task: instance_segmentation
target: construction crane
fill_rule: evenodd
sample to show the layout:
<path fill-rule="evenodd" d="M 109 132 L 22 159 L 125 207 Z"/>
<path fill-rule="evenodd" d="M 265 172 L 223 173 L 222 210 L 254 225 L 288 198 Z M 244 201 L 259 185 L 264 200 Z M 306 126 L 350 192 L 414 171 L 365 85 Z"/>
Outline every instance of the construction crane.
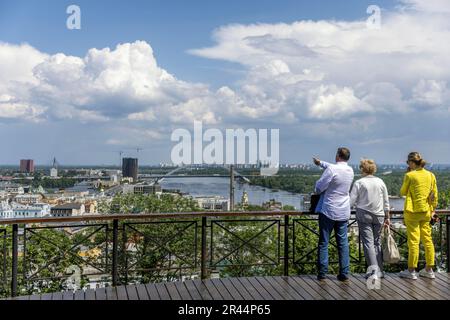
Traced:
<path fill-rule="evenodd" d="M 137 146 L 135 147 L 125 148 L 128 150 L 136 150 L 137 156 L 139 155 L 139 152 L 144 150 L 144 148 Z"/>

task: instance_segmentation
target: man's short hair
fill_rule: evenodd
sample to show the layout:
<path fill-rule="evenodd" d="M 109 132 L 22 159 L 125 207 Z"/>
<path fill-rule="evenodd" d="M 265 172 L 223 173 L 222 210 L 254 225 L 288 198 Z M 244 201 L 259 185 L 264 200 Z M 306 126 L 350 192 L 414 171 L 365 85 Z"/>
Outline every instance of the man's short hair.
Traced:
<path fill-rule="evenodd" d="M 349 149 L 344 147 L 339 147 L 337 151 L 337 156 L 341 159 L 345 161 L 348 161 L 350 158 L 350 151 Z"/>

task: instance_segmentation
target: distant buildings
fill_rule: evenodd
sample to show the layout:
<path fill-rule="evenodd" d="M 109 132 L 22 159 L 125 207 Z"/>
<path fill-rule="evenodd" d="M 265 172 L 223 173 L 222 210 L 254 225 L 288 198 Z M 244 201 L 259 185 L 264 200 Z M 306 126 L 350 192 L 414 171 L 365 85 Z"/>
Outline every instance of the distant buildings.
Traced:
<path fill-rule="evenodd" d="M 29 173 L 33 173 L 34 171 L 34 160 L 30 159 L 21 159 L 20 162 L 20 172 Z"/>
<path fill-rule="evenodd" d="M 63 204 L 57 205 L 51 208 L 51 216 L 56 217 L 66 217 L 77 216 L 81 215 L 85 213 L 85 205 L 80 203 L 67 203 Z"/>
<path fill-rule="evenodd" d="M 122 161 L 122 176 L 125 178 L 129 177 L 133 178 L 133 182 L 137 182 L 138 172 L 138 159 L 136 158 L 123 158 Z"/>
<path fill-rule="evenodd" d="M 4 184 L 0 184 L 0 190 L 3 191 L 8 194 L 13 195 L 24 194 L 24 187 L 18 184 L 10 183 L 2 183 Z"/>
<path fill-rule="evenodd" d="M 201 196 L 197 197 L 192 198 L 198 203 L 199 207 L 205 210 L 216 211 L 228 211 L 230 208 L 230 202 L 229 200 L 219 196 Z"/>
<path fill-rule="evenodd" d="M 50 205 L 43 203 L 34 203 L 33 205 L 29 205 L 12 202 L 11 204 L 6 201 L 2 201 L 0 205 L 0 217 L 5 219 L 12 218 L 39 218 L 47 216 L 50 214 Z"/>
<path fill-rule="evenodd" d="M 277 201 L 274 200 L 276 199 L 272 199 L 267 202 L 263 203 L 262 206 L 265 210 L 272 211 L 281 211 L 282 209 L 282 203 Z"/>
<path fill-rule="evenodd" d="M 158 184 L 149 185 L 145 184 L 134 185 L 134 193 L 137 194 L 161 194 L 162 192 L 161 186 Z"/>
<path fill-rule="evenodd" d="M 42 195 L 38 194 L 18 194 L 14 199 L 15 202 L 26 205 L 32 205 L 41 202 L 42 198 L 43 198 Z"/>
<path fill-rule="evenodd" d="M 152 194 L 160 194 L 162 193 L 162 189 L 160 185 L 159 184 L 155 184 L 151 185 L 149 184 L 141 183 L 135 185 L 125 184 L 121 186 L 122 190 L 122 193 L 127 194 L 131 193 L 138 194 L 147 194 L 145 195 Z"/>

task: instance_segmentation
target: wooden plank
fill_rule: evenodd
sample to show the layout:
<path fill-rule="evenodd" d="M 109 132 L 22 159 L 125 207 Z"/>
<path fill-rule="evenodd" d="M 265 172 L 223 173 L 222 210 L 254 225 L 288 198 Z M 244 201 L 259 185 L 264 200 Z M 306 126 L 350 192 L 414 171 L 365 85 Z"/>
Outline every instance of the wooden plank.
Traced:
<path fill-rule="evenodd" d="M 421 277 L 419 277 L 417 281 L 417 285 L 425 292 L 431 292 L 435 294 L 436 298 L 436 299 L 440 300 L 441 299 L 447 300 L 450 296 L 450 288 L 448 287 L 442 286 L 439 282 L 432 279 L 425 279 Z"/>
<path fill-rule="evenodd" d="M 305 298 L 294 289 L 288 282 L 289 280 L 284 279 L 287 277 L 282 278 L 281 276 L 274 276 L 270 277 L 265 277 L 266 279 L 270 280 L 278 285 L 278 287 L 285 291 L 285 292 L 295 300 L 305 300 Z M 286 300 L 285 295 L 285 294 L 278 289 L 276 290 L 281 293 L 284 299 Z"/>
<path fill-rule="evenodd" d="M 384 283 L 390 287 L 395 293 L 403 297 L 404 297 L 405 300 L 417 300 L 417 297 L 413 295 L 408 294 L 408 292 L 406 292 L 397 286 L 395 282 L 389 281 L 387 274 L 385 274 Z M 415 280 L 410 280 L 413 281 Z"/>
<path fill-rule="evenodd" d="M 231 279 L 238 281 L 247 292 L 252 296 L 254 300 L 267 300 L 258 289 L 256 289 L 250 281 L 246 278 L 237 278 L 235 279 Z M 272 300 L 272 297 L 268 296 L 270 297 L 269 300 Z"/>
<path fill-rule="evenodd" d="M 150 300 L 150 298 L 147 292 L 146 287 L 144 284 L 137 284 L 136 286 L 136 290 L 138 294 L 139 300 Z"/>
<path fill-rule="evenodd" d="M 174 284 L 177 290 L 180 295 L 182 300 L 192 300 L 192 298 L 190 294 L 183 281 L 178 281 L 174 283 Z"/>
<path fill-rule="evenodd" d="M 184 280 L 184 285 L 191 296 L 193 300 L 201 300 L 203 299 L 201 294 L 200 293 L 197 289 L 195 285 L 193 280 L 186 280 L 185 282 Z"/>
<path fill-rule="evenodd" d="M 440 299 L 440 295 L 436 293 L 432 290 L 426 288 L 426 286 L 424 286 L 424 281 L 421 281 L 421 279 L 416 279 L 418 280 L 413 281 L 411 285 L 411 288 L 418 294 L 423 297 L 426 297 L 426 299 L 434 300 L 438 300 Z"/>
<path fill-rule="evenodd" d="M 96 300 L 95 291 L 94 289 L 87 289 L 85 292 L 85 300 Z"/>
<path fill-rule="evenodd" d="M 29 299 L 30 300 L 41 300 L 41 295 L 39 294 L 34 294 L 30 296 Z"/>
<path fill-rule="evenodd" d="M 307 276 L 303 275 L 304 276 L 293 277 L 294 281 L 298 282 L 306 290 L 312 294 L 312 292 L 316 292 L 319 296 L 321 296 L 323 300 L 336 300 L 336 299 L 333 295 L 329 294 L 327 290 L 322 287 L 322 283 L 319 283 L 319 281 L 311 279 Z M 308 288 L 312 288 L 310 292 Z"/>
<path fill-rule="evenodd" d="M 52 300 L 62 300 L 63 297 L 62 292 L 56 292 L 52 294 Z"/>
<path fill-rule="evenodd" d="M 299 289 L 297 290 L 302 290 L 309 294 L 312 298 L 314 300 L 323 300 L 325 299 L 320 293 L 307 283 L 308 282 L 303 281 L 301 276 L 299 276 L 291 277 L 293 276 L 289 277 L 290 281 L 296 286 L 294 287 Z"/>
<path fill-rule="evenodd" d="M 384 278 L 382 278 L 381 281 L 381 289 L 379 293 L 378 294 L 382 296 L 384 300 L 406 300 L 405 296 L 399 294 L 392 288 L 392 284 L 389 282 Z M 355 278 L 363 283 L 365 286 L 366 284 L 366 280 L 363 276 L 359 276 Z"/>
<path fill-rule="evenodd" d="M 74 299 L 74 295 L 73 291 L 65 291 L 63 294 L 63 299 L 61 300 L 72 300 Z"/>
<path fill-rule="evenodd" d="M 126 289 L 126 287 L 122 285 L 117 287 L 116 286 L 117 296 L 117 300 L 123 300 L 121 301 L 128 300 L 129 300 L 128 297 Z"/>
<path fill-rule="evenodd" d="M 450 272 L 435 272 L 436 278 L 441 279 L 447 283 L 447 284 L 450 283 Z"/>
<path fill-rule="evenodd" d="M 165 284 L 166 288 L 170 296 L 170 299 L 173 300 L 182 300 L 182 298 L 176 287 L 175 283 L 173 282 L 168 282 L 166 283 Z"/>
<path fill-rule="evenodd" d="M 343 291 L 349 298 L 349 300 L 361 300 L 361 298 L 359 294 L 351 289 L 349 284 L 351 283 L 351 279 L 349 276 L 349 282 L 342 282 L 338 280 L 334 277 L 333 277 L 329 279 L 337 287 Z"/>
<path fill-rule="evenodd" d="M 408 299 L 404 296 L 399 294 L 392 288 L 392 284 L 389 282 L 384 279 L 386 278 L 382 278 L 381 281 L 381 290 L 374 290 L 380 295 L 383 297 L 383 300 L 406 300 Z M 357 280 L 365 286 L 366 286 L 366 280 L 363 275 L 359 275 L 355 276 L 356 281 Z"/>
<path fill-rule="evenodd" d="M 432 281 L 426 281 L 433 283 L 434 286 L 448 297 L 449 295 L 450 297 L 450 283 L 448 283 L 442 282 L 438 280 L 439 281 L 430 280 Z"/>
<path fill-rule="evenodd" d="M 228 280 L 235 288 L 243 298 L 245 300 L 253 300 L 257 299 L 252 295 L 252 293 L 250 289 L 248 290 L 242 285 L 238 278 L 228 278 L 225 280 Z"/>
<path fill-rule="evenodd" d="M 254 279 L 260 283 L 270 294 L 275 300 L 285 300 L 287 299 L 292 300 L 293 298 L 289 296 L 288 298 L 286 297 L 287 293 L 283 295 L 283 290 L 277 288 L 277 285 L 272 285 L 269 280 L 263 277 L 254 277 Z"/>
<path fill-rule="evenodd" d="M 74 294 L 74 300 L 85 300 L 85 294 L 84 290 L 76 290 Z"/>
<path fill-rule="evenodd" d="M 202 282 L 207 289 L 211 296 L 212 296 L 213 300 L 223 300 L 223 298 L 222 296 L 212 283 L 210 280 L 202 280 Z"/>
<path fill-rule="evenodd" d="M 333 297 L 333 300 L 346 300 L 347 298 L 345 294 L 346 293 L 342 294 L 339 289 L 334 286 L 333 282 L 329 279 L 328 278 L 322 281 L 317 280 L 315 276 L 307 275 L 306 276 L 310 281 L 317 282 L 317 285 L 326 292 Z"/>
<path fill-rule="evenodd" d="M 243 284 L 243 282 L 244 280 L 249 282 L 253 287 L 263 298 L 263 300 L 274 300 L 274 298 L 271 293 L 267 290 L 253 277 L 246 277 L 240 279 Z"/>
<path fill-rule="evenodd" d="M 435 272 L 435 274 L 436 278 L 434 279 L 430 279 L 428 280 L 432 280 L 438 283 L 443 285 L 448 286 L 449 284 L 448 280 L 442 276 L 442 274 Z M 426 279 L 422 277 L 420 277 L 423 279 Z"/>
<path fill-rule="evenodd" d="M 400 289 L 419 300 L 431 300 L 433 299 L 428 292 L 426 294 L 416 287 L 416 283 L 414 283 L 418 280 L 413 280 L 405 279 L 398 277 L 398 276 L 394 278 L 392 275 L 388 274 L 386 276 L 385 274 L 385 279 L 390 282 L 398 288 Z"/>
<path fill-rule="evenodd" d="M 224 278 L 222 279 L 218 279 L 222 284 L 228 291 L 234 300 L 245 300 L 242 295 L 241 292 L 238 291 L 230 280 L 229 278 Z"/>
<path fill-rule="evenodd" d="M 203 281 L 193 281 L 192 283 L 194 284 L 201 296 L 203 300 L 213 300 L 213 298 L 206 287 Z"/>
<path fill-rule="evenodd" d="M 107 300 L 117 300 L 117 295 L 116 288 L 111 286 L 105 287 L 106 295 Z"/>
<path fill-rule="evenodd" d="M 314 297 L 307 291 L 290 277 L 286 277 L 284 276 L 282 277 L 276 277 L 277 282 L 278 281 L 282 281 L 284 282 L 292 288 L 297 294 L 301 296 L 303 300 L 314 300 Z"/>
<path fill-rule="evenodd" d="M 160 300 L 171 300 L 171 297 L 164 283 L 155 283 L 155 287 L 160 297 Z"/>
<path fill-rule="evenodd" d="M 146 300 L 160 300 L 162 299 L 157 289 L 155 284 L 153 283 L 149 283 L 142 286 L 144 286 L 145 287 L 148 294 L 148 299 Z"/>
<path fill-rule="evenodd" d="M 219 279 L 211 279 L 210 281 L 215 287 L 222 297 L 223 300 L 234 300 L 233 296 L 230 294 L 228 290 Z"/>
<path fill-rule="evenodd" d="M 139 296 L 134 285 L 127 285 L 125 286 L 127 293 L 128 299 L 131 300 L 139 300 Z"/>
<path fill-rule="evenodd" d="M 312 287 L 313 287 L 323 296 L 328 300 L 342 300 L 342 298 L 337 296 L 337 294 L 330 286 L 326 281 L 318 281 L 315 277 L 311 277 L 307 275 L 304 275 L 306 276 L 299 278 L 302 280 L 306 282 Z"/>
<path fill-rule="evenodd" d="M 348 291 L 348 287 L 347 289 L 344 285 L 344 283 L 334 281 L 334 278 L 335 277 L 331 276 L 325 280 L 330 286 L 337 294 L 337 297 L 340 297 L 341 300 L 356 300 Z"/>
<path fill-rule="evenodd" d="M 280 294 L 282 296 L 283 300 L 304 300 L 304 298 L 300 295 L 294 290 L 293 290 L 291 286 L 284 281 L 282 279 L 280 283 L 280 277 L 272 276 L 264 276 L 266 277 L 262 277 L 267 280 Z"/>
<path fill-rule="evenodd" d="M 41 300 L 52 300 L 52 293 L 45 293 L 41 295 Z"/>
<path fill-rule="evenodd" d="M 105 288 L 99 288 L 95 290 L 96 300 L 107 300 L 107 297 Z"/>
<path fill-rule="evenodd" d="M 435 272 L 436 279 L 428 279 L 435 282 L 439 285 L 446 287 L 444 288 L 449 288 L 450 284 L 450 280 L 447 273 L 439 273 Z M 422 279 L 424 279 L 423 277 Z"/>
<path fill-rule="evenodd" d="M 389 298 L 388 294 L 383 295 L 383 289 L 385 289 L 383 285 L 383 281 L 381 279 L 380 288 L 381 289 L 369 289 L 367 286 L 366 279 L 362 276 L 355 274 L 356 275 L 352 275 L 352 280 L 350 284 L 349 284 L 351 288 L 357 291 L 363 300 L 385 300 Z M 361 278 L 365 281 L 360 281 L 360 277 Z"/>

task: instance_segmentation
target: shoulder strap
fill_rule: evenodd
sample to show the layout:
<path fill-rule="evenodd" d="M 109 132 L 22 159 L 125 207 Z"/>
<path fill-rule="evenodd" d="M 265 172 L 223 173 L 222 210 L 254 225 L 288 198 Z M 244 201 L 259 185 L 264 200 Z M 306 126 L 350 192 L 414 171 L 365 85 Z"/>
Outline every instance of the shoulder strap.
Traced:
<path fill-rule="evenodd" d="M 430 180 L 431 178 L 430 187 L 430 193 L 434 192 L 433 191 L 433 175 L 431 171 L 429 172 L 430 174 Z"/>

